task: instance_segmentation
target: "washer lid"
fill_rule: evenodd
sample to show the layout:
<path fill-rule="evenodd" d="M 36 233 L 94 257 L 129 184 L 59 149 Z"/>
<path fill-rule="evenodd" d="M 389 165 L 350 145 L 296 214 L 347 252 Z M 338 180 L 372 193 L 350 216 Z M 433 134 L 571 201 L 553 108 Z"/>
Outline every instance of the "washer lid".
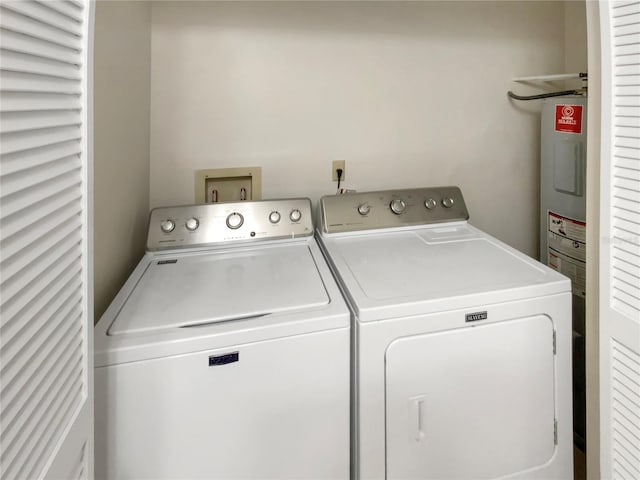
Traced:
<path fill-rule="evenodd" d="M 210 253 L 158 256 L 149 265 L 109 328 L 108 335 L 116 335 L 200 326 L 216 323 L 264 316 L 329 304 L 329 297 L 308 246 L 303 244 L 290 246 Z"/>

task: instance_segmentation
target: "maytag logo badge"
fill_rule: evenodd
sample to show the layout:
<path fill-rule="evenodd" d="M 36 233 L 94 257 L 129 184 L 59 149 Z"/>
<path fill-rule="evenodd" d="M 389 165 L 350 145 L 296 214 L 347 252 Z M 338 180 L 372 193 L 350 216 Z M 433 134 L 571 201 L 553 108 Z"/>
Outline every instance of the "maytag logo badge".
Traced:
<path fill-rule="evenodd" d="M 478 312 L 467 314 L 466 315 L 466 322 L 473 322 L 481 320 L 485 320 L 488 318 L 487 315 L 487 311 L 482 311 L 484 312 Z"/>

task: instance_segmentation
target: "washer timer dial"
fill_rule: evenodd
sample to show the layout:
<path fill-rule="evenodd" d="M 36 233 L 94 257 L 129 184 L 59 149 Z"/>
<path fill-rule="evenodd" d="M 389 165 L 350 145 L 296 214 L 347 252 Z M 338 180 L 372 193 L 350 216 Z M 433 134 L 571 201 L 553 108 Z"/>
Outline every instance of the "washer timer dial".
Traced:
<path fill-rule="evenodd" d="M 166 219 L 161 222 L 160 226 L 162 231 L 166 233 L 168 233 L 172 232 L 175 228 L 175 223 L 174 221 L 170 219 Z"/>
<path fill-rule="evenodd" d="M 191 217 L 186 221 L 185 226 L 189 231 L 195 231 L 199 226 L 199 221 L 196 217 Z"/>
<path fill-rule="evenodd" d="M 226 220 L 226 222 L 227 226 L 231 229 L 237 229 L 241 227 L 244 221 L 244 220 L 243 216 L 239 213 L 238 212 L 234 212 L 234 213 L 229 214 Z"/>

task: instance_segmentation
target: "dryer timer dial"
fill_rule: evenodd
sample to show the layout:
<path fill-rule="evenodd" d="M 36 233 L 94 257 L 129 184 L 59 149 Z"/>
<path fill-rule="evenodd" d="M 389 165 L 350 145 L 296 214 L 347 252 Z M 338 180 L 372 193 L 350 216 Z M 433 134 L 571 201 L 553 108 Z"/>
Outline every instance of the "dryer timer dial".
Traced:
<path fill-rule="evenodd" d="M 399 215 L 403 213 L 406 207 L 406 206 L 405 202 L 401 199 L 395 199 L 390 202 L 390 208 L 393 213 Z"/>
<path fill-rule="evenodd" d="M 274 210 L 269 215 L 269 220 L 272 224 L 276 224 L 280 221 L 281 217 L 280 213 L 279 212 Z"/>
<path fill-rule="evenodd" d="M 357 209 L 359 214 L 363 216 L 368 215 L 370 212 L 370 207 L 368 204 L 364 203 L 364 204 L 359 205 Z"/>
<path fill-rule="evenodd" d="M 301 220 L 302 216 L 301 210 L 295 209 L 291 211 L 289 216 L 292 222 L 298 222 Z"/>
<path fill-rule="evenodd" d="M 451 197 L 444 197 L 442 200 L 442 205 L 446 208 L 451 208 L 454 204 L 454 199 Z"/>
<path fill-rule="evenodd" d="M 437 201 L 432 198 L 428 198 L 424 203 L 425 207 L 430 210 L 434 209 L 437 205 Z"/>

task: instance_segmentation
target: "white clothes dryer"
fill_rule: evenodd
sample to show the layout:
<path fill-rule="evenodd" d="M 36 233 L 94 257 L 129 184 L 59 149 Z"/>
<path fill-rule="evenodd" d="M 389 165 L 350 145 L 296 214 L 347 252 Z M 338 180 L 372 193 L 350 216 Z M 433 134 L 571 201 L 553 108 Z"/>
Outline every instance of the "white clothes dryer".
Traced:
<path fill-rule="evenodd" d="M 469 216 L 460 190 L 456 186 L 361 193 L 322 197 L 320 202 L 318 239 L 352 311 L 353 342 L 352 375 L 352 454 L 353 478 L 398 480 L 423 479 L 571 479 L 572 475 L 571 351 L 571 287 L 568 279 L 467 223 Z"/>
<path fill-rule="evenodd" d="M 311 203 L 307 198 L 158 208 L 151 212 L 146 254 L 95 328 L 95 437 L 96 479 L 347 479 L 349 475 L 349 311 L 313 237 Z"/>

